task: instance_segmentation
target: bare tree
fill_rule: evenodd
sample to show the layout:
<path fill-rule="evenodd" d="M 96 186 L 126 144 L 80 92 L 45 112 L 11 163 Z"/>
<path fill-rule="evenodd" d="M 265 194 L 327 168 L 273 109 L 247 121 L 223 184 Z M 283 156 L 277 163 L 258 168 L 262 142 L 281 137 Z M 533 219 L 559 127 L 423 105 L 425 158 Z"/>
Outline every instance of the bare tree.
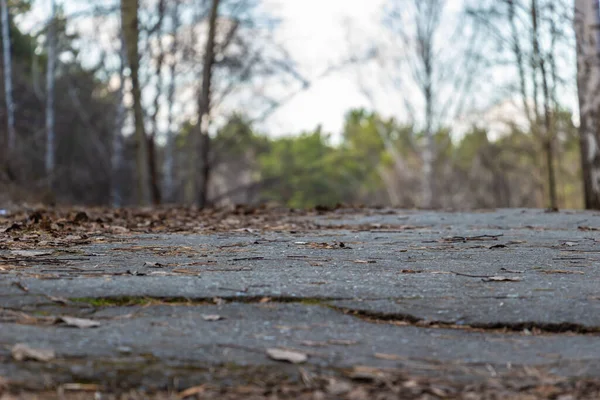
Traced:
<path fill-rule="evenodd" d="M 56 54 L 56 0 L 51 0 L 51 6 L 50 21 L 48 25 L 47 42 L 47 53 L 48 61 L 47 66 L 46 85 L 46 151 L 45 166 L 48 183 L 48 187 L 52 192 L 55 170 L 55 115 L 54 102 Z"/>
<path fill-rule="evenodd" d="M 562 82 L 557 65 L 558 44 L 570 46 L 568 35 L 558 35 L 557 21 L 566 21 L 569 17 L 565 11 L 564 2 L 559 0 L 544 1 L 503 0 L 502 2 L 490 1 L 488 6 L 483 2 L 470 9 L 470 14 L 476 18 L 476 23 L 486 28 L 491 42 L 496 44 L 487 57 L 494 60 L 493 68 L 515 68 L 517 75 L 517 82 L 510 82 L 508 86 L 509 92 L 504 91 L 502 101 L 507 101 L 516 94 L 521 102 L 522 111 L 528 125 L 527 129 L 535 139 L 535 146 L 539 147 L 541 159 L 535 160 L 539 165 L 536 184 L 542 192 L 546 191 L 546 204 L 551 209 L 558 209 L 556 159 L 560 151 L 557 147 L 555 138 L 557 131 L 556 117 L 560 109 L 556 94 Z M 504 29 L 508 21 L 509 30 Z"/>
<path fill-rule="evenodd" d="M 421 147 L 422 173 L 422 189 L 420 205 L 426 208 L 438 205 L 434 172 L 434 165 L 437 155 L 435 133 L 448 118 L 453 119 L 462 111 L 474 79 L 478 65 L 477 48 L 478 33 L 474 29 L 468 36 L 462 24 L 443 24 L 442 20 L 445 14 L 446 0 L 415 0 L 409 1 L 389 0 L 389 8 L 386 13 L 385 26 L 391 35 L 392 51 L 400 54 L 396 57 L 385 56 L 391 61 L 386 68 L 404 101 L 405 111 L 411 121 L 422 116 L 420 125 L 424 136 L 424 143 Z M 439 35 L 450 35 L 455 46 L 445 46 Z M 420 95 L 408 98 L 405 93 L 412 93 L 416 90 Z M 387 54 L 391 51 L 381 51 L 380 54 Z"/>
<path fill-rule="evenodd" d="M 575 0 L 574 26 L 576 35 L 577 47 L 577 80 L 580 115 L 580 139 L 585 201 L 585 208 L 590 209 L 600 209 L 600 15 L 597 0 Z"/>
<path fill-rule="evenodd" d="M 539 41 L 540 33 L 538 28 L 539 22 L 539 10 L 537 0 L 531 0 L 530 12 L 531 16 L 532 26 L 533 63 L 538 68 L 533 68 L 534 73 L 539 68 L 542 80 L 544 119 L 545 136 L 544 139 L 544 148 L 546 156 L 546 164 L 548 179 L 549 208 L 553 210 L 558 210 L 555 169 L 554 162 L 553 131 L 550 103 L 551 99 L 548 81 L 548 73 L 546 65 L 546 57 L 541 51 Z M 534 82 L 538 78 L 534 75 Z"/>
<path fill-rule="evenodd" d="M 148 167 L 148 155 L 147 146 L 148 146 L 144 122 L 144 114 L 142 103 L 141 87 L 139 77 L 139 61 L 140 57 L 138 48 L 139 30 L 138 14 L 139 0 L 121 0 L 121 10 L 122 26 L 127 55 L 127 61 L 129 66 L 132 89 L 133 108 L 136 143 L 137 194 L 137 200 L 139 205 L 148 205 L 150 197 L 150 179 Z"/>
<path fill-rule="evenodd" d="M 164 171 L 164 196 L 167 201 L 172 200 L 174 195 L 174 166 L 175 140 L 173 128 L 174 110 L 176 82 L 177 68 L 177 59 L 179 47 L 179 41 L 177 32 L 180 23 L 179 14 L 179 2 L 175 2 L 171 11 L 171 45 L 169 50 L 171 57 L 171 61 L 169 67 L 169 84 L 167 96 L 168 109 L 167 114 L 167 140 L 165 152 Z"/>
<path fill-rule="evenodd" d="M 117 111 L 114 122 L 114 129 L 112 134 L 111 151 L 111 204 L 114 208 L 122 206 L 122 195 L 119 183 L 120 172 L 123 162 L 123 146 L 122 131 L 126 116 L 126 111 L 124 103 L 125 83 L 125 78 L 124 74 L 125 70 L 127 57 L 124 37 L 121 29 L 119 33 L 120 44 L 119 55 L 119 86 L 117 90 Z"/>
<path fill-rule="evenodd" d="M 14 151 L 16 138 L 14 117 L 15 107 L 13 96 L 12 81 L 13 83 L 12 72 L 12 61 L 11 56 L 10 33 L 9 8 L 6 0 L 0 0 L 2 26 L 3 48 L 3 56 L 5 95 L 5 100 L 7 112 L 7 132 L 8 136 L 7 141 L 7 149 L 9 157 Z"/>
<path fill-rule="evenodd" d="M 208 30 L 205 47 L 203 66 L 202 84 L 198 99 L 198 122 L 196 127 L 196 131 L 192 133 L 192 145 L 190 146 L 188 178 L 188 202 L 195 202 L 201 209 L 207 205 L 210 174 L 210 143 L 209 128 L 211 104 L 211 92 L 212 74 L 215 61 L 215 41 L 220 0 L 212 0 L 211 3 L 208 25 Z"/>

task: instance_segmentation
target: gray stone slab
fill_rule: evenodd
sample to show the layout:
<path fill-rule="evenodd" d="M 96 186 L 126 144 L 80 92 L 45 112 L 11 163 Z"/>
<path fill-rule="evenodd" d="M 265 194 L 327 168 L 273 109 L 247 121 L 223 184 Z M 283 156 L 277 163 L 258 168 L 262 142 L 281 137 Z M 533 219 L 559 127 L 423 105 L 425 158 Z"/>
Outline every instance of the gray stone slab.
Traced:
<path fill-rule="evenodd" d="M 70 360 L 90 360 L 87 365 L 77 364 L 67 371 L 61 369 L 65 381 L 76 379 L 97 369 L 102 370 L 102 363 L 93 361 L 111 359 L 133 365 L 144 363 L 162 364 L 166 370 L 176 371 L 165 375 L 180 374 L 182 379 L 189 379 L 195 368 L 229 364 L 239 367 L 279 365 L 265 354 L 268 348 L 294 349 L 309 355 L 308 365 L 337 368 L 359 365 L 386 368 L 402 368 L 424 370 L 440 363 L 452 365 L 455 369 L 477 365 L 486 365 L 499 369 L 517 366 L 546 366 L 549 372 L 570 376 L 597 376 L 600 351 L 597 337 L 589 335 L 535 336 L 478 332 L 446 329 L 429 329 L 368 322 L 321 306 L 296 304 L 228 304 L 219 306 L 168 306 L 130 307 L 111 315 L 101 314 L 88 316 L 103 323 L 99 328 L 85 329 L 12 324 L 2 324 L 0 331 L 0 358 L 6 360 L 10 357 L 8 349 L 18 342 L 37 348 L 54 349 L 57 358 L 46 366 L 63 365 Z M 18 379 L 23 371 L 29 371 L 27 362 L 11 366 L 0 362 L 0 374 L 10 379 Z M 207 314 L 218 314 L 225 319 L 207 322 L 202 316 Z M 187 374 L 176 369 L 184 366 L 190 370 Z"/>
<path fill-rule="evenodd" d="M 316 368 L 341 368 L 359 364 L 434 372 L 430 365 L 479 365 L 508 370 L 513 365 L 539 365 L 566 376 L 599 376 L 600 288 L 600 214 L 585 212 L 546 213 L 541 210 L 499 210 L 476 213 L 402 211 L 382 210 L 353 214 L 342 212 L 309 218 L 322 228 L 310 231 L 284 232 L 239 231 L 209 235 L 189 234 L 141 235 L 118 242 L 95 244 L 66 249 L 49 247 L 51 254 L 37 257 L 14 257 L 10 249 L 0 250 L 5 266 L 0 272 L 0 374 L 25 381 L 35 375 L 56 381 L 79 379 L 105 378 L 118 383 L 114 362 L 129 371 L 128 384 L 159 382 L 162 370 L 168 379 L 220 364 L 276 368 L 280 365 L 264 356 L 267 347 L 291 347 L 310 353 L 309 365 Z M 53 364 L 13 363 L 8 350 L 17 341 L 55 349 L 59 357 Z M 69 315 L 102 320 L 101 328 L 79 329 L 23 321 L 17 313 L 51 320 L 53 316 Z M 176 298 L 173 305 L 115 306 L 91 298 L 120 298 L 123 303 L 141 298 Z M 223 314 L 223 321 L 206 322 L 201 314 Z M 223 297 L 231 303 L 219 306 L 201 302 Z M 272 298 L 270 303 L 257 304 L 264 297 Z M 443 326 L 426 327 L 437 322 Z"/>

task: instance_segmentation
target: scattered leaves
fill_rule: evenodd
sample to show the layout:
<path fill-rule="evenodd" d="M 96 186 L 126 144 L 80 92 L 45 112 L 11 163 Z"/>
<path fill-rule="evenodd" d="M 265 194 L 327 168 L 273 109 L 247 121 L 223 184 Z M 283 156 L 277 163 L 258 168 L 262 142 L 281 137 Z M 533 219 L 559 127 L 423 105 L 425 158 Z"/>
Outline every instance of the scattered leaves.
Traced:
<path fill-rule="evenodd" d="M 63 316 L 58 319 L 63 322 L 68 326 L 80 328 L 90 328 L 97 327 L 101 326 L 101 322 L 89 319 L 80 318 L 65 316 Z"/>
<path fill-rule="evenodd" d="M 307 361 L 308 355 L 304 353 L 296 351 L 281 349 L 273 348 L 269 348 L 266 352 L 269 357 L 274 360 L 279 361 L 284 361 L 289 362 L 295 364 L 303 363 Z"/>
<path fill-rule="evenodd" d="M 13 358 L 17 361 L 31 360 L 44 362 L 48 362 L 55 358 L 55 354 L 54 350 L 50 349 L 38 349 L 30 347 L 25 344 L 17 344 L 12 347 L 11 352 Z"/>

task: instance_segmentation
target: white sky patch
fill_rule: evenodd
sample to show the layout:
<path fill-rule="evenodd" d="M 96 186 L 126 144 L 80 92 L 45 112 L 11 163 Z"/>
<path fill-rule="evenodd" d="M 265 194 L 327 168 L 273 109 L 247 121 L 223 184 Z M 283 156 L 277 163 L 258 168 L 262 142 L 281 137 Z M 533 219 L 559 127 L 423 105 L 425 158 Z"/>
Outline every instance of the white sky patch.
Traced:
<path fill-rule="evenodd" d="M 265 126 L 269 133 L 276 135 L 292 134 L 313 129 L 321 125 L 325 131 L 338 135 L 341 131 L 345 112 L 355 107 L 369 107 L 368 102 L 360 91 L 355 74 L 351 67 L 341 71 L 336 71 L 325 77 L 317 79 L 327 68 L 341 64 L 352 55 L 353 51 L 350 47 L 349 29 L 353 30 L 352 36 L 370 36 L 380 23 L 380 14 L 385 0 L 265 0 L 265 7 L 283 20 L 277 32 L 277 37 L 297 62 L 300 70 L 313 84 L 309 89 L 301 93 L 274 113 Z"/>

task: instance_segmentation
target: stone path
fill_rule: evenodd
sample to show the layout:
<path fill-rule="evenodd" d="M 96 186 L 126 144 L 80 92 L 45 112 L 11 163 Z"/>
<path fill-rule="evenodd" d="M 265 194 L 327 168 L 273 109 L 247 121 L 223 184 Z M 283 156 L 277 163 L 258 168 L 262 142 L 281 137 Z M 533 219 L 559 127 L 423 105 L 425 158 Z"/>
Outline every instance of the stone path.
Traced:
<path fill-rule="evenodd" d="M 53 390 L 61 385 L 85 382 L 106 389 L 180 390 L 208 382 L 218 385 L 238 385 L 272 373 L 291 382 L 307 380 L 306 374 L 351 377 L 366 371 L 395 371 L 409 376 L 474 384 L 505 377 L 565 380 L 600 378 L 600 214 L 580 212 L 545 213 L 541 210 L 503 210 L 475 213 L 424 212 L 382 210 L 377 212 L 307 217 L 318 229 L 276 232 L 251 229 L 211 234 L 147 234 L 62 248 L 42 246 L 33 250 L 0 249 L 0 376 L 10 389 Z M 276 360 L 273 349 L 283 350 L 283 360 Z"/>

